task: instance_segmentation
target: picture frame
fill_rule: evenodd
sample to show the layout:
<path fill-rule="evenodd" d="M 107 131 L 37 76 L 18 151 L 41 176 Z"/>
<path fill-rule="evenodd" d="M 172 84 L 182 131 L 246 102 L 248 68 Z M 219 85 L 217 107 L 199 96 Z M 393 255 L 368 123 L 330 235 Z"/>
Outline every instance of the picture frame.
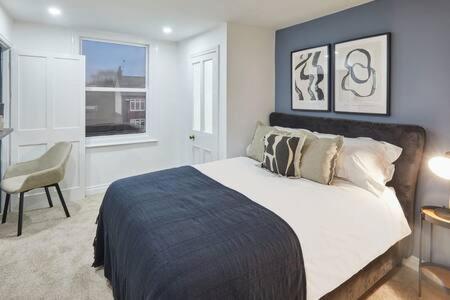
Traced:
<path fill-rule="evenodd" d="M 291 51 L 291 109 L 298 111 L 309 111 L 324 112 L 331 111 L 331 58 L 331 45 L 328 44 L 320 46 Z"/>
<path fill-rule="evenodd" d="M 334 63 L 333 80 L 334 84 L 333 93 L 334 97 L 333 106 L 333 111 L 337 113 L 388 116 L 390 115 L 390 85 L 391 33 L 380 34 L 352 39 L 334 44 Z"/>

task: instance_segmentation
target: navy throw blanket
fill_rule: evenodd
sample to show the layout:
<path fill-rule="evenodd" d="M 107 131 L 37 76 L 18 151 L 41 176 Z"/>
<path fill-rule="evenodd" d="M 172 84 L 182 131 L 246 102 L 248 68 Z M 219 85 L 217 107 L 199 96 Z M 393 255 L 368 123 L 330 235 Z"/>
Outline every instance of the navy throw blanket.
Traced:
<path fill-rule="evenodd" d="M 286 222 L 273 212 L 252 201 L 240 193 L 222 185 L 192 167 L 186 166 L 123 179 L 115 182 L 108 188 L 99 212 L 97 232 L 94 244 L 95 255 L 94 268 L 103 265 L 105 275 L 110 281 L 115 299 L 306 299 L 306 282 L 302 252 L 297 236 Z"/>

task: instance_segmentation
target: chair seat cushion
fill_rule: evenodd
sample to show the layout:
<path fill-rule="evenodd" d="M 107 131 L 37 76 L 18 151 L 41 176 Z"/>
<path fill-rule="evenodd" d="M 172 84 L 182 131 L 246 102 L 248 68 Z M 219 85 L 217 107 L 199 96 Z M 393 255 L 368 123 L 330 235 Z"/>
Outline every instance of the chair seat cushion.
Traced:
<path fill-rule="evenodd" d="M 25 190 L 24 189 L 24 185 L 25 181 L 28 177 L 28 175 L 21 175 L 23 176 L 18 176 L 5 179 L 2 180 L 1 185 L 1 189 L 7 193 L 12 194 L 27 191 Z"/>
<path fill-rule="evenodd" d="M 40 188 L 58 183 L 63 179 L 63 176 L 59 170 L 53 169 L 30 174 L 11 177 L 3 179 L 1 185 L 1 189 L 10 194 L 24 192 L 28 191 L 33 189 Z"/>

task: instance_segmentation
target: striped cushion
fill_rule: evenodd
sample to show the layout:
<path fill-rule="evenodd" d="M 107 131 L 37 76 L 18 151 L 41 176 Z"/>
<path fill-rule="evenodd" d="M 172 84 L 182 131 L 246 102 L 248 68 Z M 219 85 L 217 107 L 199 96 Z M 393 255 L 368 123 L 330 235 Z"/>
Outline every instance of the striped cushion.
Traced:
<path fill-rule="evenodd" d="M 301 150 L 305 141 L 305 137 L 273 133 L 269 133 L 264 138 L 264 151 L 262 167 L 280 175 L 288 177 L 300 177 L 300 168 Z"/>

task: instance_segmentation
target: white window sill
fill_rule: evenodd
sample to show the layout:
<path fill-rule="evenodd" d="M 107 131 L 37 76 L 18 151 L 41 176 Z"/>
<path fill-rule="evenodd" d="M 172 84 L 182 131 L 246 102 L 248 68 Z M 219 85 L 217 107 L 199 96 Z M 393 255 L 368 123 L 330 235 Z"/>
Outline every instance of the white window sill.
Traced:
<path fill-rule="evenodd" d="M 158 141 L 159 140 L 153 138 L 147 137 L 141 137 L 137 138 L 112 138 L 108 139 L 98 138 L 87 138 L 85 148 L 93 148 L 108 147 L 124 145 L 138 144 L 149 143 L 157 143 Z"/>

